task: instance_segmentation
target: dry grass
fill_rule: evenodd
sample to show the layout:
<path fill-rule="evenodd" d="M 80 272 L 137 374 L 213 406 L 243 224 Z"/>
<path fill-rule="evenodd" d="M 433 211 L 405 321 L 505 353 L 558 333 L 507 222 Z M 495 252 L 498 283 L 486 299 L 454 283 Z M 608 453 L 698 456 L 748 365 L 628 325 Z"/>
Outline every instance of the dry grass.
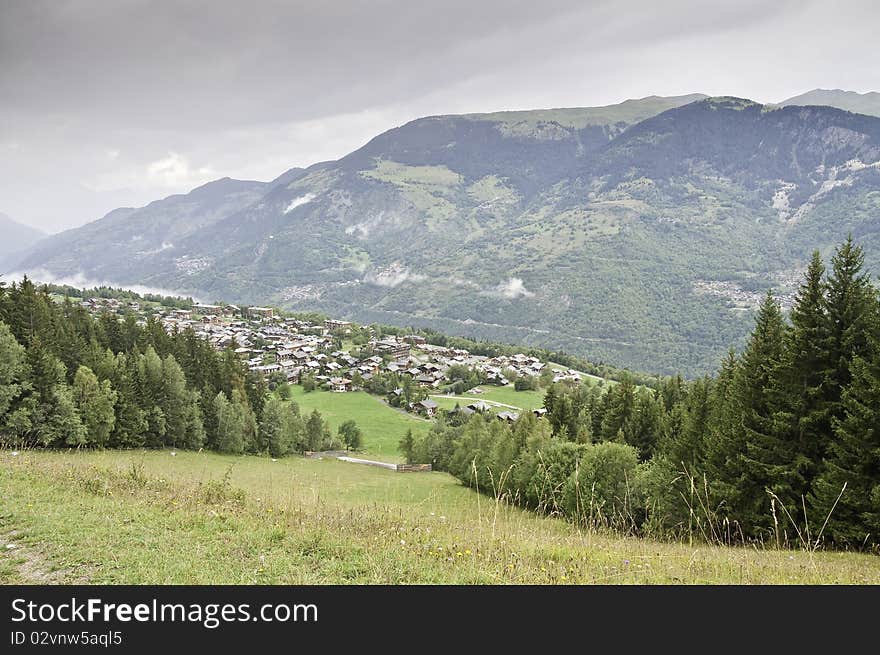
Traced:
<path fill-rule="evenodd" d="M 664 543 L 582 530 L 560 520 L 538 516 L 507 506 L 500 497 L 478 496 L 444 473 L 404 474 L 334 461 L 223 456 L 211 453 L 127 452 L 0 453 L 0 582 L 57 583 L 79 581 L 98 583 L 277 584 L 378 583 L 687 584 L 880 584 L 880 558 L 867 555 Z"/>

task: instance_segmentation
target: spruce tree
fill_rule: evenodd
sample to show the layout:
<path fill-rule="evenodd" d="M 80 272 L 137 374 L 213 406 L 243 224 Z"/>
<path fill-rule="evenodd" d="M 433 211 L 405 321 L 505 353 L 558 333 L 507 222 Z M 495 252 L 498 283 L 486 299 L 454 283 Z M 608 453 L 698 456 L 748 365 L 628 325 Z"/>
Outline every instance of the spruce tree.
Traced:
<path fill-rule="evenodd" d="M 814 531 L 828 518 L 824 535 L 837 544 L 855 547 L 880 545 L 880 356 L 875 356 L 871 362 L 858 358 L 852 365 L 853 382 L 843 393 L 844 418 L 835 421 L 835 439 L 831 446 L 824 473 L 817 482 L 814 505 Z"/>
<path fill-rule="evenodd" d="M 874 327 L 868 335 L 869 357 L 855 357 L 849 368 L 853 379 L 843 392 L 841 400 L 842 418 L 833 420 L 834 440 L 830 443 L 823 473 L 816 482 L 812 521 L 814 534 L 827 519 L 827 526 L 823 535 L 835 543 L 852 547 L 873 546 L 880 544 L 880 320 L 875 309 Z"/>
<path fill-rule="evenodd" d="M 804 500 L 811 492 L 813 482 L 821 468 L 831 433 L 831 427 L 826 380 L 827 371 L 831 368 L 829 352 L 829 326 L 826 308 L 824 275 L 825 269 L 818 251 L 814 251 L 810 264 L 798 291 L 790 314 L 791 328 L 786 334 L 783 359 L 769 391 L 776 406 L 775 429 L 788 458 L 784 471 L 778 473 L 776 481 L 776 493 L 787 508 L 796 508 L 801 517 Z"/>
<path fill-rule="evenodd" d="M 712 407 L 712 395 L 713 387 L 710 379 L 706 377 L 687 385 L 686 390 L 670 411 L 670 427 L 658 444 L 658 455 L 668 461 L 674 470 L 696 476 L 703 472 L 707 453 L 707 438 L 709 430 Z"/>
<path fill-rule="evenodd" d="M 832 260 L 832 268 L 827 280 L 825 297 L 827 334 L 826 342 L 828 367 L 824 372 L 825 401 L 829 404 L 831 418 L 841 419 L 844 415 L 841 401 L 842 391 L 849 383 L 852 377 L 850 368 L 856 357 L 866 357 L 869 353 L 869 337 L 876 307 L 876 290 L 872 287 L 868 275 L 863 272 L 864 256 L 862 248 L 854 244 L 850 235 L 842 245 L 838 247 Z"/>
<path fill-rule="evenodd" d="M 878 306 L 877 291 L 864 271 L 864 252 L 850 237 L 835 252 L 825 294 L 827 363 L 822 373 L 823 395 L 829 428 L 823 451 L 825 458 L 817 473 L 823 477 L 823 485 L 818 485 L 809 507 L 810 519 L 813 524 L 824 522 L 830 510 L 830 494 L 835 493 L 831 487 L 841 479 L 841 471 L 849 468 L 844 453 L 855 449 L 847 431 L 841 432 L 839 426 L 853 423 L 854 404 L 869 391 L 863 386 L 871 374 L 861 371 L 862 379 L 846 400 L 847 390 L 854 378 L 853 367 L 869 368 L 877 345 Z M 839 440 L 848 438 L 851 442 L 839 444 Z"/>
<path fill-rule="evenodd" d="M 145 435 L 149 427 L 145 415 L 138 402 L 139 393 L 136 378 L 136 355 L 129 356 L 121 353 L 116 356 L 115 370 L 111 379 L 113 387 L 117 394 L 115 409 L 115 419 L 114 428 L 109 439 L 109 446 L 119 448 L 126 448 L 143 447 L 145 440 Z"/>
<path fill-rule="evenodd" d="M 606 441 L 614 441 L 621 437 L 625 442 L 630 440 L 632 424 L 636 410 L 636 391 L 634 383 L 630 376 L 624 375 L 621 379 L 619 384 L 613 386 L 606 392 L 607 400 L 607 407 L 603 414 L 601 426 L 601 440 Z"/>
<path fill-rule="evenodd" d="M 742 476 L 737 489 L 737 510 L 743 524 L 749 527 L 748 531 L 754 533 L 762 525 L 771 525 L 770 492 L 778 494 L 787 487 L 780 478 L 789 464 L 792 453 L 785 440 L 780 435 L 775 424 L 778 372 L 782 362 L 786 329 L 779 304 L 769 290 L 759 309 L 755 329 L 744 352 L 734 382 L 734 391 L 738 398 L 741 427 L 741 448 Z"/>
<path fill-rule="evenodd" d="M 707 470 L 714 504 L 729 518 L 738 522 L 746 534 L 753 535 L 770 520 L 770 497 L 766 494 L 785 455 L 779 447 L 779 440 L 774 428 L 773 394 L 769 392 L 782 357 L 785 328 L 780 307 L 769 290 L 758 311 L 754 329 L 741 357 L 737 361 L 732 352 L 723 364 L 715 390 L 713 402 L 711 441 L 707 449 Z"/>
<path fill-rule="evenodd" d="M 732 349 L 722 362 L 710 401 L 710 415 L 705 467 L 713 498 L 718 505 L 730 509 L 730 500 L 734 495 L 735 488 L 740 476 L 740 460 L 739 407 L 734 387 L 739 361 Z"/>
<path fill-rule="evenodd" d="M 412 429 L 408 429 L 407 431 L 398 443 L 398 451 L 404 456 L 406 463 L 411 464 L 416 462 L 413 461 L 415 440 Z"/>

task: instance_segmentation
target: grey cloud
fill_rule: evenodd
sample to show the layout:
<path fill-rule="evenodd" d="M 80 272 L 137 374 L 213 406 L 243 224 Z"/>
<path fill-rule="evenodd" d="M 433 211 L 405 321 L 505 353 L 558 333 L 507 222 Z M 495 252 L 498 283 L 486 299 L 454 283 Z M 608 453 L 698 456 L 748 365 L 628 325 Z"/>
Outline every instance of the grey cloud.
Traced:
<path fill-rule="evenodd" d="M 47 229 L 60 229 L 91 220 L 119 205 L 139 205 L 170 193 L 183 192 L 214 175 L 269 180 L 286 169 L 344 155 L 378 133 L 419 116 L 445 113 L 609 104 L 631 97 L 697 92 L 739 95 L 762 101 L 775 101 L 818 86 L 866 91 L 880 88 L 875 49 L 876 5 L 866 0 L 835 6 L 821 0 L 766 2 L 707 3 L 694 1 L 452 0 L 429 2 L 374 0 L 369 2 L 188 0 L 160 3 L 144 0 L 0 0 L 0 211 Z"/>

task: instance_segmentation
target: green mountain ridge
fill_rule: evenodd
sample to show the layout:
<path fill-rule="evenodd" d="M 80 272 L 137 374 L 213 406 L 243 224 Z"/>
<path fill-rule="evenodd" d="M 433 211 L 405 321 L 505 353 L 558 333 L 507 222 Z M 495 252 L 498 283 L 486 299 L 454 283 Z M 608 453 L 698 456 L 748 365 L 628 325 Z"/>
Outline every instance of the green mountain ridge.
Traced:
<path fill-rule="evenodd" d="M 880 119 L 827 107 L 780 107 L 740 99 L 683 96 L 634 100 L 612 107 L 421 118 L 382 134 L 342 159 L 288 172 L 272 183 L 223 181 L 134 210 L 119 210 L 92 224 L 50 238 L 20 261 L 19 270 L 42 269 L 55 276 L 75 273 L 120 284 L 137 283 L 241 303 L 273 303 L 293 309 L 317 309 L 341 318 L 437 328 L 447 333 L 561 349 L 606 363 L 654 372 L 696 375 L 713 370 L 729 345 L 741 343 L 751 324 L 751 309 L 766 287 L 790 296 L 812 248 L 827 252 L 850 231 L 866 248 L 869 266 L 880 271 Z"/>
<path fill-rule="evenodd" d="M 860 93 L 838 89 L 831 90 L 825 89 L 815 89 L 803 94 L 790 98 L 779 103 L 780 106 L 796 105 L 805 106 L 811 105 L 816 106 L 831 106 L 851 112 L 875 116 L 880 116 L 880 93 L 874 92 Z"/>

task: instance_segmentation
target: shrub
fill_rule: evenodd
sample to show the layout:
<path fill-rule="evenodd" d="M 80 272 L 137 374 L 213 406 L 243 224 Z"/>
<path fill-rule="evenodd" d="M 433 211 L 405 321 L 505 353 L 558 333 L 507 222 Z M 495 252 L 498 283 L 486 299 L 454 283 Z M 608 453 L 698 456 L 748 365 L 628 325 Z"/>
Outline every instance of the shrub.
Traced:
<path fill-rule="evenodd" d="M 571 475 L 566 486 L 564 505 L 567 514 L 578 522 L 593 527 L 601 525 L 631 530 L 641 524 L 644 518 L 642 510 L 644 493 L 642 489 L 644 472 L 640 465 L 637 450 L 629 445 L 612 442 L 583 445 L 584 450 L 575 474 Z"/>
<path fill-rule="evenodd" d="M 536 451 L 525 453 L 517 463 L 524 469 L 518 472 L 517 479 L 522 486 L 520 490 L 527 505 L 548 513 L 559 513 L 563 511 L 563 504 L 566 485 L 584 452 L 584 445 L 557 439 L 550 439 L 545 446 Z"/>

